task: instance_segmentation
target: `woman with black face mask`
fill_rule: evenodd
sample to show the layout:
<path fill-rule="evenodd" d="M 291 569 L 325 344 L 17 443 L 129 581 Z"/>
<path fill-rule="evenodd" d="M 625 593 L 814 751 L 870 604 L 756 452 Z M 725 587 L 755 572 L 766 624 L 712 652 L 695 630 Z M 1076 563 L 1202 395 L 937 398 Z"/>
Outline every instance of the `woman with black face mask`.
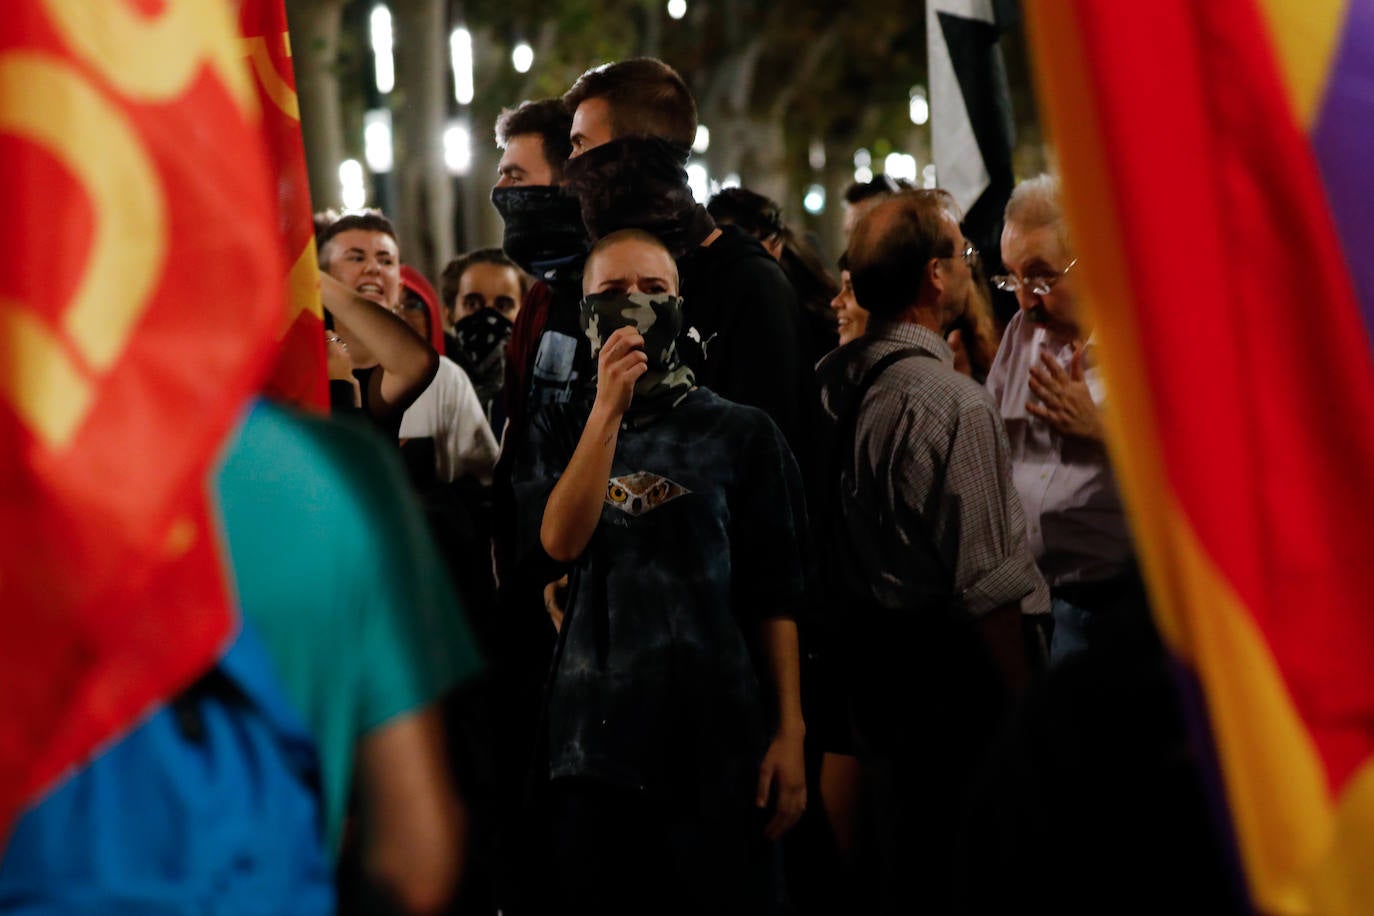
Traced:
<path fill-rule="evenodd" d="M 598 360 L 597 381 L 584 398 L 546 407 L 533 416 L 512 476 L 516 505 L 516 548 L 532 578 L 547 582 L 568 571 L 571 581 L 546 690 L 537 781 L 550 850 L 534 867 L 562 912 L 755 914 L 774 911 L 781 893 L 776 840 L 800 818 L 805 794 L 795 615 L 803 595 L 805 508 L 798 469 L 778 428 L 762 411 L 730 402 L 697 384 L 676 350 L 683 318 L 676 266 L 662 241 L 644 231 L 626 230 L 604 237 L 588 258 L 580 313 L 584 336 Z"/>

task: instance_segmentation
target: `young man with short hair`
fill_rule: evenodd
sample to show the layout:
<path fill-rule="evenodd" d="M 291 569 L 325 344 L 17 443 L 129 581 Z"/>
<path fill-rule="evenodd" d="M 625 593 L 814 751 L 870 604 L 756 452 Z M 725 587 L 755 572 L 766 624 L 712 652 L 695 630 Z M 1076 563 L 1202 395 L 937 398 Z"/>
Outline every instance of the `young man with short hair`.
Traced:
<path fill-rule="evenodd" d="M 395 435 L 402 414 L 429 385 L 438 369 L 438 354 L 393 313 L 401 301 L 400 257 L 394 227 L 379 211 L 348 214 L 333 221 L 317 236 L 322 298 L 334 321 L 334 330 L 346 348 L 359 386 L 363 410 L 380 426 Z"/>
<path fill-rule="evenodd" d="M 778 264 L 757 240 L 736 226 L 718 227 L 687 187 L 685 166 L 697 129 L 697 107 L 683 79 L 667 63 L 651 58 L 636 58 L 604 65 L 585 72 L 562 98 L 572 115 L 572 156 L 565 171 L 581 202 L 584 221 L 593 240 L 623 228 L 640 228 L 659 236 L 677 259 L 687 311 L 679 349 L 701 383 L 726 398 L 764 409 L 796 448 L 802 442 L 800 419 L 807 389 L 799 339 L 800 315 L 795 293 Z"/>

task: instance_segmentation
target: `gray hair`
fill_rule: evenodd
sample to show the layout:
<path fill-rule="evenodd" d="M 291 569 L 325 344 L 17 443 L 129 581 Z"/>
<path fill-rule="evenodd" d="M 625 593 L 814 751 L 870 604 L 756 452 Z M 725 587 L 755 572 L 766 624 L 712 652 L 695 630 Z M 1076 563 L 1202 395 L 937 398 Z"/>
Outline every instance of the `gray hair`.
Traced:
<path fill-rule="evenodd" d="M 1054 228 L 1063 251 L 1067 255 L 1072 249 L 1060 202 L 1060 183 L 1058 178 L 1046 172 L 1017 184 L 1010 197 L 1004 212 L 1004 224 L 1014 224 L 1022 230 L 1032 230 L 1047 226 Z"/>

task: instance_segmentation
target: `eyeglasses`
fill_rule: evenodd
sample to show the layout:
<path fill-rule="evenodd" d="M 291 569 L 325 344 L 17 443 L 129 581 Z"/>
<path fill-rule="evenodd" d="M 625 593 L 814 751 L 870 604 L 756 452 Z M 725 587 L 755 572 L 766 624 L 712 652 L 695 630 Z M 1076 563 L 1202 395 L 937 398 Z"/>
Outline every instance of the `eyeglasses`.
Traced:
<path fill-rule="evenodd" d="M 1000 290 L 1014 293 L 1024 286 L 1033 294 L 1043 296 L 1048 294 L 1052 289 L 1076 263 L 1076 257 L 1062 270 L 1047 274 L 1043 274 L 1022 278 L 1014 274 L 997 275 L 990 278 L 992 285 Z"/>
<path fill-rule="evenodd" d="M 967 265 L 972 268 L 976 265 L 980 255 L 978 250 L 974 247 L 972 243 L 966 240 L 963 248 L 956 253 L 946 256 L 934 256 L 937 258 L 952 258 L 957 256 L 962 258 Z"/>

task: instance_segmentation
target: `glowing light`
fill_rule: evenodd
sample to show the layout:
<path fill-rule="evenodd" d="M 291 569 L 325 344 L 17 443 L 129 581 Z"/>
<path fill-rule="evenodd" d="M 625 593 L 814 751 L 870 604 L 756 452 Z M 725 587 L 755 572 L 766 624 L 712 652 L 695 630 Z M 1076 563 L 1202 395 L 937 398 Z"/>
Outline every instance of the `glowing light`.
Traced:
<path fill-rule="evenodd" d="M 919 85 L 912 88 L 910 95 L 909 116 L 914 125 L 924 125 L 929 121 L 930 109 L 926 91 L 924 87 Z"/>
<path fill-rule="evenodd" d="M 855 168 L 854 179 L 856 183 L 866 184 L 872 181 L 874 176 L 870 167 L 864 167 Z"/>
<path fill-rule="evenodd" d="M 868 149 L 861 148 L 855 151 L 853 159 L 854 165 L 856 169 L 866 169 L 871 167 L 872 163 L 872 158 Z"/>
<path fill-rule="evenodd" d="M 710 130 L 704 125 L 699 124 L 696 133 L 692 147 L 693 151 L 699 154 L 703 154 L 709 149 L 710 139 Z"/>
<path fill-rule="evenodd" d="M 826 153 L 824 145 L 820 140 L 816 139 L 811 142 L 808 152 L 808 160 L 810 165 L 813 170 L 820 170 L 826 167 Z"/>
<path fill-rule="evenodd" d="M 520 73 L 526 73 L 531 69 L 534 57 L 534 52 L 531 46 L 527 43 L 522 41 L 513 48 L 512 53 L 512 63 L 515 70 Z"/>
<path fill-rule="evenodd" d="M 737 188 L 741 186 L 741 177 L 736 173 L 731 172 L 727 174 L 721 181 L 721 188 Z"/>
<path fill-rule="evenodd" d="M 908 154 L 894 152 L 887 155 L 884 160 L 884 172 L 894 179 L 905 179 L 914 182 L 917 178 L 917 164 L 915 158 Z"/>
<path fill-rule="evenodd" d="M 710 192 L 710 183 L 707 169 L 701 163 L 693 162 L 688 164 L 687 169 L 688 184 L 696 201 L 704 204 L 709 200 Z"/>
<path fill-rule="evenodd" d="M 670 0 L 667 4 L 667 11 L 670 17 L 676 20 L 680 20 L 686 15 L 687 9 L 687 5 L 686 0 Z"/>
<path fill-rule="evenodd" d="M 341 187 L 341 202 L 346 209 L 355 210 L 365 206 L 367 198 L 363 169 L 361 163 L 353 159 L 346 159 L 340 165 L 338 171 Z"/>
<path fill-rule="evenodd" d="M 391 92 L 394 87 L 395 77 L 394 69 L 392 24 L 391 14 L 386 6 L 379 4 L 373 8 L 370 18 L 371 43 L 374 53 L 375 79 L 378 91 L 383 94 Z"/>
<path fill-rule="evenodd" d="M 390 173 L 394 164 L 391 118 L 389 109 L 374 109 L 364 113 L 364 129 L 365 157 L 369 169 L 375 174 Z"/>
<path fill-rule="evenodd" d="M 452 123 L 446 128 L 443 136 L 444 158 L 447 170 L 453 175 L 466 175 L 470 169 L 472 154 L 470 133 L 465 125 L 458 123 Z"/>
<path fill-rule="evenodd" d="M 922 179 L 923 187 L 928 188 L 932 188 L 936 187 L 937 179 L 936 168 L 934 164 L 930 163 L 925 166 L 922 170 Z"/>
<path fill-rule="evenodd" d="M 458 103 L 465 105 L 471 103 L 474 97 L 473 64 L 473 56 L 471 34 L 466 28 L 459 26 L 450 34 L 450 49 L 452 65 L 454 74 L 455 98 Z"/>
<path fill-rule="evenodd" d="M 806 191 L 803 201 L 803 205 L 807 212 L 814 215 L 822 213 L 825 209 L 826 201 L 826 196 L 824 187 L 818 184 L 812 184 Z"/>

